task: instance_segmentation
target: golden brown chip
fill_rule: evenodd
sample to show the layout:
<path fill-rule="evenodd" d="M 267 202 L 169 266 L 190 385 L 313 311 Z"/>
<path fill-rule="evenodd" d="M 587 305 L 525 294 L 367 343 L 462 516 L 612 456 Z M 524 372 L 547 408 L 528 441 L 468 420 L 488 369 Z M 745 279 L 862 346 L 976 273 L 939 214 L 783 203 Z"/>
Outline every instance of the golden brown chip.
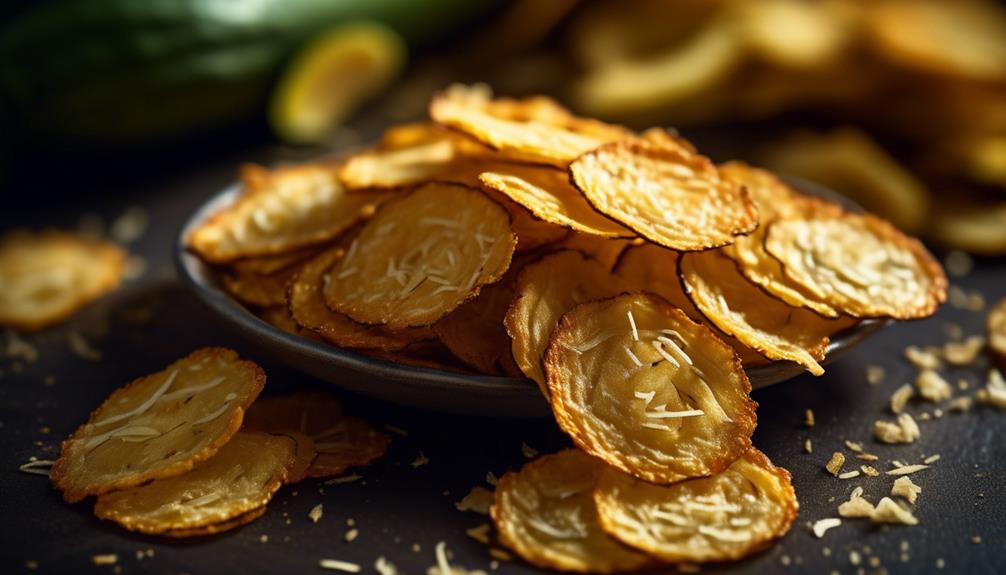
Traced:
<path fill-rule="evenodd" d="M 657 294 L 682 311 L 691 319 L 706 326 L 738 353 L 745 367 L 752 367 L 768 363 L 767 358 L 730 335 L 722 332 L 716 325 L 709 322 L 685 294 L 678 271 L 680 253 L 652 244 L 628 247 L 621 255 L 614 268 L 614 273 L 623 280 L 627 290 L 634 291 L 645 291 Z"/>
<path fill-rule="evenodd" d="M 830 336 L 855 324 L 856 320 L 850 318 L 826 319 L 807 309 L 793 307 L 767 294 L 751 283 L 740 273 L 735 263 L 717 250 L 682 255 L 679 273 L 688 296 L 705 318 L 721 330 L 773 360 L 786 360 L 796 362 L 815 375 L 822 375 L 825 371 L 818 362 L 823 360 L 827 350 Z"/>
<path fill-rule="evenodd" d="M 333 167 L 319 164 L 305 164 L 281 167 L 264 173 L 256 170 L 254 179 L 244 173 L 245 191 L 234 204 L 219 211 L 202 223 L 188 238 L 189 246 L 208 262 L 221 263 L 247 257 L 280 253 L 334 238 L 370 214 L 387 195 L 363 194 L 347 194 L 337 178 Z"/>
<path fill-rule="evenodd" d="M 512 355 L 518 366 L 525 375 L 537 383 L 543 394 L 548 395 L 542 363 L 550 337 L 563 314 L 577 304 L 592 299 L 614 295 L 624 290 L 620 281 L 604 266 L 576 251 L 566 250 L 544 256 L 539 261 L 526 265 L 518 275 L 514 300 L 505 318 L 506 329 L 512 340 Z"/>
<path fill-rule="evenodd" d="M 401 349 L 413 342 L 434 337 L 433 333 L 427 328 L 406 328 L 392 333 L 379 327 L 361 324 L 340 313 L 334 312 L 326 305 L 323 293 L 324 284 L 329 281 L 331 268 L 345 253 L 342 247 L 333 247 L 316 256 L 297 271 L 289 286 L 288 303 L 291 316 L 298 325 L 319 335 L 328 342 L 341 347 L 352 348 L 371 348 L 391 351 Z"/>
<path fill-rule="evenodd" d="M 806 307 L 825 317 L 835 318 L 840 315 L 834 308 L 816 298 L 786 276 L 779 261 L 764 250 L 764 239 L 770 223 L 779 219 L 818 216 L 837 216 L 844 210 L 836 204 L 800 194 L 769 172 L 740 162 L 730 162 L 719 167 L 721 174 L 744 186 L 758 207 L 760 223 L 758 228 L 747 235 L 737 237 L 734 243 L 722 248 L 722 252 L 735 261 L 746 278 L 777 298 L 794 307 Z"/>
<path fill-rule="evenodd" d="M 152 479 L 168 478 L 191 470 L 195 465 L 212 457 L 239 430 L 245 410 L 255 399 L 265 383 L 265 374 L 255 363 L 240 360 L 235 352 L 221 348 L 203 348 L 173 363 L 161 372 L 140 378 L 116 390 L 91 414 L 90 419 L 62 444 L 61 454 L 49 477 L 68 502 L 76 502 L 90 495 L 98 495 L 140 485 Z"/>
<path fill-rule="evenodd" d="M 310 246 L 272 255 L 244 258 L 230 263 L 227 267 L 240 275 L 248 274 L 269 275 L 283 271 L 302 263 L 320 251 L 320 246 Z"/>
<path fill-rule="evenodd" d="M 785 220 L 770 224 L 764 248 L 782 263 L 785 273 L 794 281 L 842 313 L 856 317 L 891 317 L 897 319 L 915 319 L 932 315 L 946 297 L 947 279 L 941 267 L 920 242 L 903 234 L 889 223 L 872 215 L 846 214 L 839 217 Z"/>
<path fill-rule="evenodd" d="M 40 232 L 14 231 L 0 239 L 0 324 L 28 330 L 39 329 L 63 320 L 88 303 L 115 289 L 121 280 L 125 269 L 126 253 L 113 244 L 68 233 L 53 231 Z"/>
<path fill-rule="evenodd" d="M 605 145 L 578 158 L 569 166 L 573 181 L 593 206 L 601 213 L 623 224 L 654 243 L 677 250 L 698 250 L 725 245 L 734 241 L 735 236 L 752 231 L 758 224 L 757 210 L 743 188 L 732 181 L 721 177 L 716 167 L 706 158 L 692 152 L 682 145 L 657 145 L 651 139 Z"/>
<path fill-rule="evenodd" d="M 596 483 L 605 468 L 604 463 L 576 449 L 570 449 L 557 453 L 543 456 L 527 464 L 518 472 L 508 472 L 499 481 L 491 514 L 501 542 L 527 561 L 539 567 L 564 571 L 606 573 L 638 569 L 652 563 L 651 559 L 616 542 L 602 531 L 597 521 L 597 512 L 592 495 Z"/>
<path fill-rule="evenodd" d="M 259 311 L 258 315 L 263 321 L 288 333 L 295 335 L 299 335 L 309 337 L 314 336 L 315 339 L 320 339 L 312 332 L 306 332 L 295 322 L 286 306 L 265 307 Z"/>
<path fill-rule="evenodd" d="M 251 272 L 242 272 L 232 269 L 225 270 L 217 276 L 223 288 L 231 295 L 245 304 L 262 307 L 280 306 L 286 304 L 286 293 L 288 284 L 297 270 L 296 265 L 270 274 L 263 274 Z"/>
<path fill-rule="evenodd" d="M 621 225 L 597 213 L 570 182 L 566 172 L 548 167 L 509 164 L 496 171 L 483 172 L 478 178 L 485 187 L 498 191 L 529 210 L 540 219 L 578 232 L 605 237 L 635 237 L 633 233 Z"/>
<path fill-rule="evenodd" d="M 519 101 L 505 99 L 493 100 L 487 90 L 456 85 L 435 96 L 430 106 L 430 116 L 438 123 L 456 129 L 505 154 L 515 153 L 536 156 L 543 162 L 564 166 L 580 155 L 605 143 L 631 137 L 632 133 L 621 127 L 576 117 L 557 104 L 542 97 Z"/>
<path fill-rule="evenodd" d="M 641 481 L 612 468 L 606 468 L 599 479 L 594 495 L 601 525 L 607 533 L 624 543 L 665 561 L 698 563 L 740 559 L 763 548 L 786 533 L 796 517 L 799 505 L 787 471 L 773 465 L 763 453 L 752 448 L 725 470 L 711 477 L 684 481 L 670 485 L 661 486 Z"/>
<path fill-rule="evenodd" d="M 330 272 L 331 279 L 324 288 L 325 299 L 330 308 L 362 323 L 386 325 L 390 329 L 430 325 L 478 293 L 481 287 L 500 278 L 508 267 L 517 242 L 506 210 L 476 190 L 453 184 L 431 183 L 381 208 L 350 245 L 345 256 L 337 261 Z"/>
<path fill-rule="evenodd" d="M 99 518 L 115 521 L 129 530 L 152 534 L 204 528 L 232 521 L 250 512 L 264 507 L 285 481 L 289 470 L 296 462 L 296 441 L 288 436 L 245 431 L 239 431 L 215 455 L 182 475 L 156 480 L 141 486 L 102 495 L 98 498 L 94 512 Z"/>
<path fill-rule="evenodd" d="M 1002 370 L 1006 371 L 1006 299 L 1001 299 L 990 311 L 987 319 L 988 345 L 989 349 Z"/>
<path fill-rule="evenodd" d="M 735 352 L 707 328 L 688 319 L 685 314 L 654 294 L 636 293 L 580 304 L 564 315 L 552 335 L 544 362 L 552 409 L 558 423 L 580 448 L 639 478 L 656 483 L 669 483 L 692 477 L 707 476 L 721 471 L 749 449 L 755 424 L 755 404 L 749 397 L 751 387 Z"/>
<path fill-rule="evenodd" d="M 572 234 L 569 230 L 557 225 L 537 219 L 530 211 L 499 192 L 483 187 L 483 191 L 491 198 L 505 208 L 511 217 L 511 229 L 518 239 L 518 243 L 515 252 L 520 253 L 528 252 L 563 240 Z"/>
<path fill-rule="evenodd" d="M 756 54 L 769 62 L 784 68 L 797 69 L 811 69 L 827 67 L 835 64 L 854 40 L 856 29 L 852 12 L 848 6 L 834 2 L 804 2 L 800 0 L 762 0 L 756 3 L 737 3 L 735 7 L 743 38 Z"/>
<path fill-rule="evenodd" d="M 353 467 L 363 467 L 384 454 L 390 443 L 390 437 L 362 419 L 345 415 L 341 402 L 334 395 L 323 393 L 299 392 L 292 395 L 265 397 L 255 402 L 248 411 L 245 428 L 273 433 L 286 433 L 303 434 L 310 438 L 317 453 L 306 472 L 306 477 L 326 477 L 338 475 Z"/>
<path fill-rule="evenodd" d="M 249 524 L 263 515 L 267 510 L 267 506 L 264 506 L 250 511 L 230 520 L 199 527 L 180 529 L 173 529 L 160 534 L 167 537 L 178 538 L 183 538 L 203 536 L 216 534 L 231 530 Z"/>
<path fill-rule="evenodd" d="M 451 169 L 474 143 L 465 143 L 464 136 L 427 124 L 426 133 L 422 133 L 420 128 L 415 129 L 418 133 L 396 139 L 394 144 L 389 144 L 386 136 L 381 145 L 350 157 L 338 170 L 338 177 L 349 190 L 393 189 L 438 179 L 444 179 L 443 175 L 455 170 Z"/>
<path fill-rule="evenodd" d="M 645 240 L 638 238 L 632 240 L 626 239 L 608 239 L 593 235 L 572 232 L 565 238 L 554 246 L 557 249 L 575 250 L 582 253 L 595 260 L 608 270 L 612 269 L 623 252 L 632 246 L 645 244 Z"/>
<path fill-rule="evenodd" d="M 355 351 L 368 356 L 380 360 L 408 366 L 470 375 L 474 373 L 471 369 L 461 364 L 446 347 L 438 340 L 427 340 L 412 344 L 402 350 L 392 351 L 387 351 L 375 349 L 361 349 Z"/>

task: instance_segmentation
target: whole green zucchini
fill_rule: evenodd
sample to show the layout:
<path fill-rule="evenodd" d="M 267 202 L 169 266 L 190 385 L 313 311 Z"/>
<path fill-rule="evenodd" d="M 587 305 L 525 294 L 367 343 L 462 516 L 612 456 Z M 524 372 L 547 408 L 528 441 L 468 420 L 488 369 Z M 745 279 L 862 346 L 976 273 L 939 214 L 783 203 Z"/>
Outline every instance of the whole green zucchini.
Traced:
<path fill-rule="evenodd" d="M 33 140 L 103 144 L 154 143 L 241 120 L 263 108 L 270 85 L 283 63 L 303 42 L 334 24 L 357 19 L 377 20 L 400 33 L 413 46 L 427 43 L 480 16 L 499 3 L 495 0 L 53 0 L 20 16 L 0 32 L 0 117 L 9 129 Z"/>

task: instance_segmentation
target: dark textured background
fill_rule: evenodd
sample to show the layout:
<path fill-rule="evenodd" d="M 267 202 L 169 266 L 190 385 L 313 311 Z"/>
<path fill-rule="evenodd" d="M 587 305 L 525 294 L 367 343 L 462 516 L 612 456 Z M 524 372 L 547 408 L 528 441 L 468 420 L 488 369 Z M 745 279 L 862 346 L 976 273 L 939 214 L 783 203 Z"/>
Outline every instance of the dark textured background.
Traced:
<path fill-rule="evenodd" d="M 492 471 L 498 475 L 523 463 L 522 442 L 546 452 L 568 444 L 551 420 L 502 420 L 453 417 L 350 398 L 353 408 L 377 421 L 408 429 L 381 462 L 361 472 L 365 481 L 324 487 L 314 480 L 281 489 L 264 517 L 245 527 L 219 536 L 177 541 L 133 535 L 90 515 L 91 502 L 66 506 L 43 478 L 19 473 L 17 467 L 31 456 L 53 458 L 60 439 L 74 430 L 109 392 L 133 378 L 156 370 L 200 345 L 229 345 L 266 366 L 270 393 L 319 384 L 266 360 L 231 335 L 173 280 L 170 249 L 181 222 L 204 200 L 230 182 L 239 160 L 273 162 L 290 156 L 280 149 L 251 149 L 196 162 L 172 163 L 111 187 L 95 181 L 46 201 L 28 184 L 5 192 L 20 201 L 0 215 L 0 227 L 56 225 L 72 227 L 82 212 L 95 211 L 109 221 L 130 205 L 141 205 L 151 213 L 151 228 L 132 250 L 148 259 L 148 273 L 63 326 L 43 333 L 39 361 L 14 374 L 9 361 L 0 363 L 0 499 L 0 573 L 23 572 L 26 559 L 38 561 L 40 572 L 112 571 L 91 565 L 93 554 L 116 553 L 124 573 L 316 573 L 319 558 L 333 558 L 360 563 L 368 573 L 376 557 L 384 555 L 407 574 L 423 573 L 434 563 L 434 543 L 444 539 L 459 565 L 488 570 L 490 558 L 485 547 L 463 532 L 488 518 L 456 511 L 453 504 Z M 945 307 L 934 319 L 893 326 L 833 366 L 820 378 L 806 376 L 754 393 L 760 405 L 755 444 L 792 473 L 802 507 L 797 523 L 783 541 L 747 561 L 722 567 L 742 573 L 856 573 L 848 552 L 861 552 L 864 572 L 931 573 L 941 557 L 947 573 L 1006 573 L 1006 441 L 1006 413 L 987 408 L 921 423 L 922 440 L 910 446 L 882 446 L 872 441 L 872 421 L 884 416 L 889 393 L 915 373 L 900 357 L 905 345 L 943 343 L 945 323 L 958 322 L 968 334 L 984 332 L 984 314 Z M 877 527 L 851 520 L 818 540 L 809 533 L 808 522 L 831 516 L 855 485 L 862 485 L 872 502 L 888 494 L 893 477 L 838 480 L 823 472 L 823 464 L 844 439 L 862 441 L 881 458 L 917 462 L 930 453 L 943 456 L 932 468 L 911 477 L 924 488 L 917 507 L 918 527 Z M 111 318 L 110 334 L 96 343 L 106 358 L 92 363 L 72 355 L 60 338 L 67 328 L 85 329 L 101 317 Z M 1006 261 L 981 260 L 972 274 L 953 283 L 980 291 L 990 301 L 1006 296 Z M 123 310 L 156 304 L 157 313 L 150 324 L 131 323 Z M 863 372 L 869 363 L 885 366 L 888 376 L 882 385 L 868 386 Z M 969 379 L 972 393 L 984 379 L 982 368 L 952 370 L 952 380 Z M 352 544 L 343 541 L 347 518 L 354 519 L 361 535 Z M 534 571 L 518 562 L 500 564 L 500 573 L 522 573 Z M 312 525 L 306 514 L 316 503 L 324 503 L 324 518 Z M 814 409 L 818 423 L 812 430 L 803 426 L 804 408 Z M 414 469 L 410 464 L 421 451 L 430 464 Z M 154 548 L 155 557 L 136 560 L 136 550 Z M 803 454 L 803 442 L 812 437 L 815 453 Z M 912 404 L 909 411 L 932 410 L 931 404 Z M 717 150 L 715 135 L 699 142 Z M 872 567 L 867 558 L 876 557 L 881 567 Z M 362 133 L 377 134 L 375 124 Z"/>

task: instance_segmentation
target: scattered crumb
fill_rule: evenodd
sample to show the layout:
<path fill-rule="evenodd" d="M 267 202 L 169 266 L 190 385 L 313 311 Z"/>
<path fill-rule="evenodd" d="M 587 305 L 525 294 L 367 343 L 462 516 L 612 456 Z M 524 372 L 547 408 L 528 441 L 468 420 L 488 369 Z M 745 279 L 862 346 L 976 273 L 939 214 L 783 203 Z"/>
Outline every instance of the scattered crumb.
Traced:
<path fill-rule="evenodd" d="M 884 497 L 878 503 L 870 519 L 876 523 L 892 523 L 910 525 L 915 525 L 919 522 L 910 511 L 900 506 L 892 499 L 888 497 Z"/>
<path fill-rule="evenodd" d="M 909 384 L 903 384 L 890 396 L 890 410 L 895 414 L 900 414 L 910 398 L 914 395 L 914 388 Z"/>
<path fill-rule="evenodd" d="M 849 440 L 844 440 L 844 443 L 847 448 L 857 453 L 861 453 L 863 451 L 863 447 L 862 443 L 856 442 Z"/>
<path fill-rule="evenodd" d="M 489 471 L 486 475 L 485 479 L 488 484 L 493 486 L 497 486 L 499 481 L 497 477 L 493 472 Z"/>
<path fill-rule="evenodd" d="M 128 208 L 117 218 L 111 224 L 109 231 L 111 238 L 118 243 L 127 244 L 134 242 L 144 235 L 149 225 L 149 216 L 147 212 L 144 208 L 137 206 L 133 206 Z"/>
<path fill-rule="evenodd" d="M 856 455 L 857 459 L 868 461 L 876 461 L 880 459 L 877 455 L 869 453 L 861 453 Z"/>
<path fill-rule="evenodd" d="M 808 427 L 814 427 L 815 423 L 815 416 L 813 410 L 809 408 L 805 410 L 805 425 Z"/>
<path fill-rule="evenodd" d="M 316 504 L 310 511 L 308 515 L 312 522 L 313 523 L 317 523 L 322 518 L 323 512 L 323 504 Z"/>
<path fill-rule="evenodd" d="M 940 558 L 938 558 L 935 563 L 937 569 L 942 569 L 945 567 L 945 563 L 944 559 Z"/>
<path fill-rule="evenodd" d="M 261 534 L 259 538 L 260 543 L 264 544 L 268 542 L 270 537 L 266 534 Z"/>
<path fill-rule="evenodd" d="M 784 566 L 789 566 L 792 562 L 791 558 L 787 555 L 782 555 L 780 558 L 780 563 Z"/>
<path fill-rule="evenodd" d="M 359 533 L 358 529 L 352 528 L 345 533 L 344 538 L 346 542 L 352 542 L 358 537 Z"/>
<path fill-rule="evenodd" d="M 839 452 L 834 452 L 832 456 L 825 466 L 826 469 L 833 475 L 837 477 L 841 471 L 842 466 L 845 461 L 845 455 Z"/>
<path fill-rule="evenodd" d="M 352 527 L 356 525 L 355 519 L 351 518 L 347 518 L 346 520 L 346 524 L 348 527 Z"/>
<path fill-rule="evenodd" d="M 961 287 L 952 284 L 947 289 L 948 302 L 953 308 L 963 309 L 967 308 L 968 302 L 968 297 L 966 292 Z"/>
<path fill-rule="evenodd" d="M 912 345 L 905 348 L 904 352 L 905 358 L 919 369 L 937 369 L 940 365 L 940 360 L 938 356 L 930 352 L 923 350 L 917 346 Z"/>
<path fill-rule="evenodd" d="M 872 466 L 865 465 L 861 465 L 860 468 L 863 473 L 864 474 L 871 477 L 876 477 L 880 475 L 880 472 Z"/>
<path fill-rule="evenodd" d="M 896 476 L 909 475 L 929 468 L 929 466 L 924 464 L 916 464 L 914 465 L 909 465 L 899 466 L 894 469 L 887 471 L 886 475 Z"/>
<path fill-rule="evenodd" d="M 891 422 L 880 420 L 876 421 L 874 425 L 874 433 L 876 438 L 880 441 L 886 443 L 912 443 L 919 439 L 920 435 L 920 431 L 917 424 L 910 414 L 902 413 L 898 418 L 896 422 Z"/>
<path fill-rule="evenodd" d="M 395 565 L 386 559 L 384 556 L 379 556 L 374 563 L 374 569 L 381 575 L 398 575 L 398 571 Z"/>
<path fill-rule="evenodd" d="M 501 549 L 494 547 L 490 547 L 489 552 L 490 556 L 498 560 L 503 561 L 512 561 L 512 556 L 507 552 Z"/>
<path fill-rule="evenodd" d="M 949 401 L 946 405 L 947 411 L 962 412 L 970 411 L 973 405 L 973 399 L 969 396 L 960 396 Z"/>
<path fill-rule="evenodd" d="M 952 396 L 952 389 L 949 383 L 935 371 L 930 369 L 924 369 L 918 375 L 915 383 L 921 397 L 929 401 L 936 402 L 947 400 Z"/>
<path fill-rule="evenodd" d="M 472 490 L 454 505 L 460 511 L 471 511 L 482 514 L 488 514 L 494 499 L 494 493 L 491 491 L 480 486 L 472 487 Z"/>
<path fill-rule="evenodd" d="M 976 535 L 971 538 L 971 542 L 974 544 L 981 544 L 982 540 L 981 536 Z"/>
<path fill-rule="evenodd" d="M 522 442 L 521 449 L 523 456 L 528 459 L 532 459 L 537 456 L 539 452 L 535 449 L 531 447 L 526 443 Z"/>
<path fill-rule="evenodd" d="M 804 451 L 809 454 L 812 453 L 813 448 L 811 439 L 809 438 L 805 440 L 804 445 Z"/>
<path fill-rule="evenodd" d="M 360 565 L 354 563 L 332 559 L 321 559 L 319 562 L 319 567 L 323 569 L 341 571 L 351 573 L 359 573 L 361 569 Z"/>
<path fill-rule="evenodd" d="M 860 470 L 852 470 L 839 474 L 837 477 L 840 479 L 850 479 L 860 476 Z"/>
<path fill-rule="evenodd" d="M 439 541 L 435 547 L 435 553 L 437 564 L 427 569 L 427 575 L 485 575 L 485 572 L 480 570 L 468 570 L 459 566 L 451 566 L 448 561 L 446 546 L 445 541 Z"/>
<path fill-rule="evenodd" d="M 858 551 L 852 550 L 849 554 L 849 560 L 852 565 L 859 565 L 861 562 L 861 556 Z"/>
<path fill-rule="evenodd" d="M 79 332 L 73 330 L 66 332 L 67 343 L 72 353 L 82 359 L 89 361 L 99 361 L 103 358 L 101 352 L 93 347 Z"/>
<path fill-rule="evenodd" d="M 393 433 L 404 437 L 408 436 L 408 432 L 406 430 L 399 427 L 388 424 L 385 424 L 384 427 L 387 430 Z"/>
<path fill-rule="evenodd" d="M 956 323 L 949 322 L 944 324 L 944 333 L 951 339 L 957 341 L 961 340 L 963 337 L 963 329 L 960 325 Z"/>
<path fill-rule="evenodd" d="M 984 297 L 981 293 L 976 290 L 967 294 L 966 304 L 965 306 L 969 311 L 976 312 L 982 311 L 985 308 L 986 304 Z"/>
<path fill-rule="evenodd" d="M 910 478 L 906 476 L 902 476 L 895 480 L 891 490 L 891 495 L 902 497 L 912 504 L 915 503 L 922 490 L 922 488 L 912 482 Z"/>
<path fill-rule="evenodd" d="M 484 523 L 466 530 L 465 533 L 472 538 L 481 543 L 488 545 L 490 542 L 489 532 L 491 527 L 488 523 Z"/>
<path fill-rule="evenodd" d="M 118 561 L 118 556 L 115 554 L 100 554 L 92 556 L 92 561 L 94 565 L 99 566 L 115 565 Z"/>
<path fill-rule="evenodd" d="M 979 402 L 1001 408 L 1006 408 L 1006 384 L 1001 373 L 996 368 L 989 371 L 987 385 L 982 389 L 978 390 L 976 397 Z"/>
<path fill-rule="evenodd" d="M 871 517 L 874 511 L 874 507 L 869 501 L 862 497 L 863 491 L 861 487 L 857 487 L 853 491 L 848 501 L 842 503 L 838 508 L 838 514 L 842 517 L 848 518 L 867 517 Z"/>
<path fill-rule="evenodd" d="M 420 544 L 416 543 L 412 543 L 411 550 L 416 553 L 420 552 L 421 548 Z"/>
<path fill-rule="evenodd" d="M 944 259 L 944 266 L 948 274 L 953 277 L 961 277 L 966 276 L 971 273 L 974 265 L 973 261 L 970 255 L 962 251 L 956 250 L 951 250 L 946 255 Z"/>
<path fill-rule="evenodd" d="M 147 261 L 141 256 L 132 254 L 127 257 L 123 274 L 123 278 L 129 281 L 138 279 L 144 275 L 148 268 Z"/>
<path fill-rule="evenodd" d="M 826 532 L 830 529 L 841 525 L 841 519 L 837 518 L 828 518 L 822 519 L 814 523 L 812 529 L 815 536 L 822 539 Z"/>
<path fill-rule="evenodd" d="M 974 363 L 985 346 L 986 341 L 984 337 L 979 335 L 973 335 L 960 342 L 946 342 L 943 348 L 943 358 L 949 363 L 953 365 L 964 366 Z"/>
<path fill-rule="evenodd" d="M 930 465 L 942 458 L 939 454 L 935 454 L 925 458 L 923 461 L 924 464 L 929 465 Z"/>
<path fill-rule="evenodd" d="M 429 459 L 421 451 L 416 458 L 410 463 L 413 468 L 417 468 L 423 466 L 429 463 Z"/>
<path fill-rule="evenodd" d="M 344 484 L 354 482 L 362 479 L 362 476 L 355 474 L 339 477 L 324 481 L 324 485 L 333 485 Z"/>
<path fill-rule="evenodd" d="M 6 329 L 6 343 L 2 356 L 12 360 L 20 359 L 33 364 L 38 358 L 39 354 L 36 347 L 24 339 L 15 331 L 11 329 Z"/>
<path fill-rule="evenodd" d="M 37 570 L 39 566 L 39 565 L 38 561 L 34 560 L 26 560 L 24 564 L 25 568 L 29 570 Z"/>
<path fill-rule="evenodd" d="M 871 385 L 876 385 L 882 382 L 885 377 L 885 370 L 882 366 L 874 365 L 870 365 L 866 367 L 866 376 L 867 382 Z"/>

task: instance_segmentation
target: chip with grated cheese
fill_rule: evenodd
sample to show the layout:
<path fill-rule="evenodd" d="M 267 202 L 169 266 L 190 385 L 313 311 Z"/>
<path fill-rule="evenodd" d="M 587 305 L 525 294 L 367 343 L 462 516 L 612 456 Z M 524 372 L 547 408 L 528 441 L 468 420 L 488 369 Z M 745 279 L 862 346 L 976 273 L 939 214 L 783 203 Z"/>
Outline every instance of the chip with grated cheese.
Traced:
<path fill-rule="evenodd" d="M 580 448 L 639 478 L 658 484 L 718 473 L 749 449 L 755 424 L 755 404 L 749 397 L 751 387 L 737 354 L 707 328 L 688 319 L 686 315 L 658 295 L 635 293 L 580 304 L 562 316 L 550 339 L 544 363 L 551 404 L 557 422 Z"/>
<path fill-rule="evenodd" d="M 81 501 L 85 497 L 133 487 L 154 479 L 166 478 L 187 472 L 197 464 L 214 456 L 241 427 L 245 409 L 256 399 L 265 382 L 265 374 L 256 364 L 239 359 L 234 351 L 221 348 L 203 348 L 173 363 L 161 372 L 140 378 L 116 390 L 91 414 L 90 419 L 63 443 L 60 455 L 49 478 L 69 502 Z"/>
<path fill-rule="evenodd" d="M 771 224 L 766 236 L 765 247 L 769 254 L 780 260 L 788 277 L 842 313 L 856 317 L 889 317 L 897 319 L 916 319 L 932 315 L 946 298 L 947 279 L 940 265 L 918 240 L 906 236 L 889 223 L 872 215 L 847 213 L 837 217 L 819 217 L 778 221 Z"/>
<path fill-rule="evenodd" d="M 214 525 L 218 527 L 264 507 L 287 479 L 289 471 L 297 462 L 297 441 L 289 436 L 240 431 L 212 457 L 181 475 L 152 481 L 143 485 L 102 495 L 98 498 L 94 511 L 99 518 L 115 521 L 127 529 L 149 534 L 192 535 L 192 531 Z"/>
<path fill-rule="evenodd" d="M 69 233 L 56 231 L 32 232 L 17 230 L 0 237 L 0 324 L 27 330 L 36 330 L 62 321 L 87 304 L 115 289 L 123 278 L 126 268 L 126 253 L 114 244 Z"/>
<path fill-rule="evenodd" d="M 731 244 L 738 235 L 753 231 L 759 223 L 757 209 L 742 186 L 721 176 L 717 168 L 706 158 L 680 145 L 653 144 L 653 140 L 635 140 L 607 144 L 576 159 L 569 167 L 573 182 L 597 211 L 627 227 L 653 243 L 676 250 L 700 250 Z"/>
<path fill-rule="evenodd" d="M 528 463 L 518 472 L 508 472 L 499 480 L 491 513 L 501 543 L 532 564 L 543 568 L 577 572 L 608 573 L 638 569 L 655 563 L 649 557 L 619 544 L 603 532 L 597 520 L 597 511 L 592 494 L 598 479 L 605 468 L 604 463 L 576 449 L 570 449 L 553 454 L 546 455 Z"/>
<path fill-rule="evenodd" d="M 365 466 L 384 455 L 390 443 L 390 437 L 361 418 L 345 415 L 341 400 L 330 394 L 314 392 L 300 392 L 286 396 L 267 396 L 256 401 L 248 410 L 245 421 L 245 428 L 275 434 L 286 433 L 294 435 L 302 434 L 310 438 L 317 453 L 306 472 L 306 477 L 330 477 L 340 475 L 351 468 Z"/>
<path fill-rule="evenodd" d="M 773 465 L 763 453 L 753 448 L 718 474 L 662 486 L 640 480 L 610 467 L 602 473 L 594 494 L 601 526 L 609 534 L 625 544 L 665 561 L 699 563 L 739 559 L 764 548 L 768 542 L 785 534 L 796 517 L 799 506 L 788 472 Z"/>
<path fill-rule="evenodd" d="M 229 520 L 198 527 L 174 529 L 164 533 L 162 535 L 175 538 L 182 538 L 212 535 L 235 529 L 248 524 L 263 516 L 267 510 L 267 506 L 263 506 L 256 509 L 252 510 Z"/>
<path fill-rule="evenodd" d="M 681 256 L 679 273 L 685 290 L 697 309 L 714 325 L 770 359 L 794 361 L 816 376 L 825 372 L 818 362 L 824 359 L 831 335 L 857 324 L 853 318 L 827 319 L 807 309 L 794 307 L 770 296 L 746 279 L 740 272 L 734 261 L 726 257 L 718 250 L 709 250 L 704 252 L 688 253 Z"/>
<path fill-rule="evenodd" d="M 506 210 L 476 190 L 455 184 L 432 183 L 383 206 L 364 227 L 348 248 L 346 255 L 336 262 L 330 272 L 331 279 L 323 289 L 328 307 L 362 323 L 382 325 L 394 330 L 407 327 L 431 325 L 477 294 L 482 286 L 497 281 L 508 268 L 517 240 L 510 227 L 510 219 Z"/>
<path fill-rule="evenodd" d="M 612 270 L 620 256 L 630 247 L 644 245 L 645 241 L 641 239 L 613 239 L 582 233 L 572 232 L 555 245 L 555 249 L 575 250 L 587 256 L 601 264 L 605 269 Z"/>

